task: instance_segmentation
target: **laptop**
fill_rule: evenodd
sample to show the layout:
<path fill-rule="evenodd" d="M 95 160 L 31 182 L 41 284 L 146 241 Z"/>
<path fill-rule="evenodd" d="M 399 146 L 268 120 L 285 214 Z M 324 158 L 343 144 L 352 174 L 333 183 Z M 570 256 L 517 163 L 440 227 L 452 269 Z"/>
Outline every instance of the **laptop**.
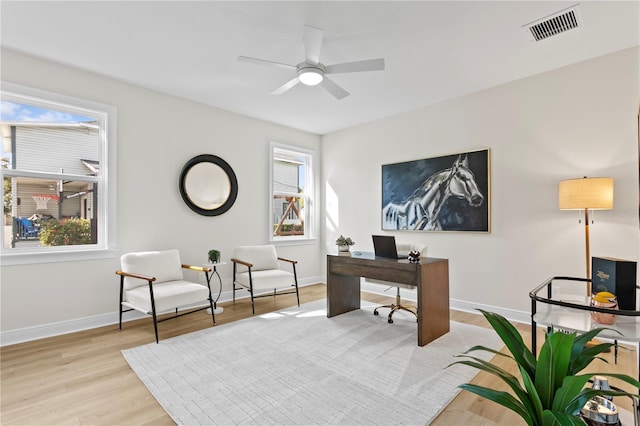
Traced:
<path fill-rule="evenodd" d="M 396 246 L 395 238 L 394 236 L 390 236 L 372 235 L 375 256 L 396 259 L 402 258 L 398 254 Z"/>

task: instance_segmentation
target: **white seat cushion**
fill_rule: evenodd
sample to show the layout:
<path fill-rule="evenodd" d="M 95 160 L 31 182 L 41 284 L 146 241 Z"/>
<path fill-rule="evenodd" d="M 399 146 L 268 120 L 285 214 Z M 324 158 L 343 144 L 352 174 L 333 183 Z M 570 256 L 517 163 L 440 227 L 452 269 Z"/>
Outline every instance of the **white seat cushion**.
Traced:
<path fill-rule="evenodd" d="M 183 280 L 183 274 L 179 251 L 175 250 L 155 251 L 131 253 L 126 254 L 121 257 L 121 265 L 122 271 L 142 275 L 150 276 L 156 278 L 155 284 L 171 281 L 176 281 Z M 129 277 L 125 277 L 124 284 L 124 289 L 131 289 L 140 286 L 147 288 L 148 282 L 143 280 Z"/>
<path fill-rule="evenodd" d="M 206 286 L 186 281 L 180 280 L 153 284 L 153 290 L 155 302 L 156 312 L 174 310 L 175 308 L 197 303 L 207 301 L 209 296 L 209 291 Z M 148 283 L 146 285 L 133 288 L 125 291 L 124 297 L 124 301 L 129 303 L 148 312 L 152 312 Z"/>
<path fill-rule="evenodd" d="M 252 264 L 252 272 L 262 270 L 277 269 L 279 266 L 275 246 L 271 245 L 263 245 L 259 246 L 245 246 L 237 247 L 235 251 L 235 258 Z"/>
<path fill-rule="evenodd" d="M 253 289 L 257 292 L 291 287 L 295 285 L 294 275 L 284 270 L 276 269 L 257 271 L 254 272 L 252 267 L 252 273 Z M 244 272 L 240 273 L 236 273 L 236 284 L 237 284 L 249 289 L 249 272 Z"/>

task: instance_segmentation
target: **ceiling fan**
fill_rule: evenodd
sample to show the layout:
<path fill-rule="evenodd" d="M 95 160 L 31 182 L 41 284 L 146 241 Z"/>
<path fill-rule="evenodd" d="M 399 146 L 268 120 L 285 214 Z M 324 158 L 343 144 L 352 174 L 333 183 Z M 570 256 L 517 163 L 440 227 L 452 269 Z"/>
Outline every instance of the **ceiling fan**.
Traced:
<path fill-rule="evenodd" d="M 329 65 L 325 65 L 319 62 L 320 53 L 323 40 L 324 30 L 305 25 L 303 40 L 305 51 L 305 60 L 296 65 L 292 65 L 240 55 L 238 61 L 249 62 L 281 69 L 292 70 L 296 72 L 295 77 L 270 93 L 276 95 L 283 93 L 300 83 L 310 86 L 319 85 L 337 99 L 342 99 L 350 93 L 325 76 L 329 74 L 384 70 L 385 66 L 384 59 L 381 58 Z"/>

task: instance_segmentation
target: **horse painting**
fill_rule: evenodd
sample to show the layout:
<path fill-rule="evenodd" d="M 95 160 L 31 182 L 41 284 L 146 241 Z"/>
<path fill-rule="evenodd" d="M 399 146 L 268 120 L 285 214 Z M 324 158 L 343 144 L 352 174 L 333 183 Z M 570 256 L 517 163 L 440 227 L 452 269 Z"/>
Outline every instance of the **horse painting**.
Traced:
<path fill-rule="evenodd" d="M 458 224 L 463 227 L 464 216 L 468 215 L 470 208 L 478 208 L 485 203 L 485 195 L 480 191 L 474 172 L 470 169 L 468 154 L 460 154 L 449 168 L 435 172 L 418 184 L 408 197 L 397 201 L 389 201 L 382 208 L 382 224 L 384 230 L 466 230 L 464 229 L 456 229 Z M 443 227 L 441 216 L 447 208 L 445 207 L 450 199 L 464 201 L 464 210 L 447 211 L 446 218 L 447 228 Z"/>

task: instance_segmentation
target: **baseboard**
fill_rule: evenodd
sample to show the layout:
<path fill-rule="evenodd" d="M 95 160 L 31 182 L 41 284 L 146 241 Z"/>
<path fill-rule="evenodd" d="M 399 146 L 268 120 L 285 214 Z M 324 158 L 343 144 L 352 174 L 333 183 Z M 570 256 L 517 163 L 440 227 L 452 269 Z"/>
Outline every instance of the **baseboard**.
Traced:
<path fill-rule="evenodd" d="M 0 347 L 42 339 L 111 325 L 118 324 L 119 320 L 119 312 L 112 312 L 88 317 L 80 318 L 35 326 L 0 332 Z M 313 277 L 300 280 L 298 285 L 301 287 L 324 282 L 322 277 Z M 126 314 L 123 322 L 131 321 L 147 317 L 145 314 L 133 311 Z M 232 301 L 233 297 L 232 290 L 221 294 L 218 302 Z M 249 297 L 248 293 L 239 291 L 236 295 L 236 299 L 240 299 Z"/>
<path fill-rule="evenodd" d="M 483 304 L 473 303 L 455 299 L 450 299 L 450 309 L 479 314 L 479 309 L 496 313 L 501 315 L 511 321 L 528 324 L 530 323 L 531 319 L 530 313 Z M 377 284 L 372 284 L 362 280 L 361 285 L 361 290 L 370 293 L 388 296 L 395 297 L 396 293 L 396 287 L 387 287 Z M 402 299 L 413 302 L 417 302 L 417 295 L 416 291 L 400 288 L 400 294 Z"/>
<path fill-rule="evenodd" d="M 80 318 L 18 329 L 0 332 L 0 347 L 37 340 L 86 330 L 116 324 L 119 322 L 118 311 L 112 313 L 102 314 L 89 317 Z M 138 319 L 144 317 L 142 313 L 134 312 L 127 315 L 127 321 Z"/>
<path fill-rule="evenodd" d="M 0 333 L 0 347 L 62 335 L 115 324 L 119 322 L 118 311 L 94 316 L 81 318 L 6 331 Z M 530 323 L 530 313 L 502 308 L 494 306 L 472 303 L 451 298 L 449 306 L 453 309 L 467 312 L 478 313 L 477 308 L 497 313 L 512 321 L 524 323 Z M 395 286 L 385 290 L 384 286 L 363 282 L 361 286 L 362 291 L 389 296 L 395 296 Z M 299 286 L 302 287 L 319 283 L 325 282 L 324 277 L 311 277 L 299 281 Z M 406 300 L 416 302 L 416 292 L 409 290 L 401 289 L 401 297 Z M 126 314 L 125 322 L 131 321 L 146 317 L 145 315 L 135 311 Z M 228 291 L 221 294 L 218 302 L 227 302 L 233 299 L 233 291 Z M 247 292 L 238 292 L 235 299 L 240 299 L 249 297 Z"/>

